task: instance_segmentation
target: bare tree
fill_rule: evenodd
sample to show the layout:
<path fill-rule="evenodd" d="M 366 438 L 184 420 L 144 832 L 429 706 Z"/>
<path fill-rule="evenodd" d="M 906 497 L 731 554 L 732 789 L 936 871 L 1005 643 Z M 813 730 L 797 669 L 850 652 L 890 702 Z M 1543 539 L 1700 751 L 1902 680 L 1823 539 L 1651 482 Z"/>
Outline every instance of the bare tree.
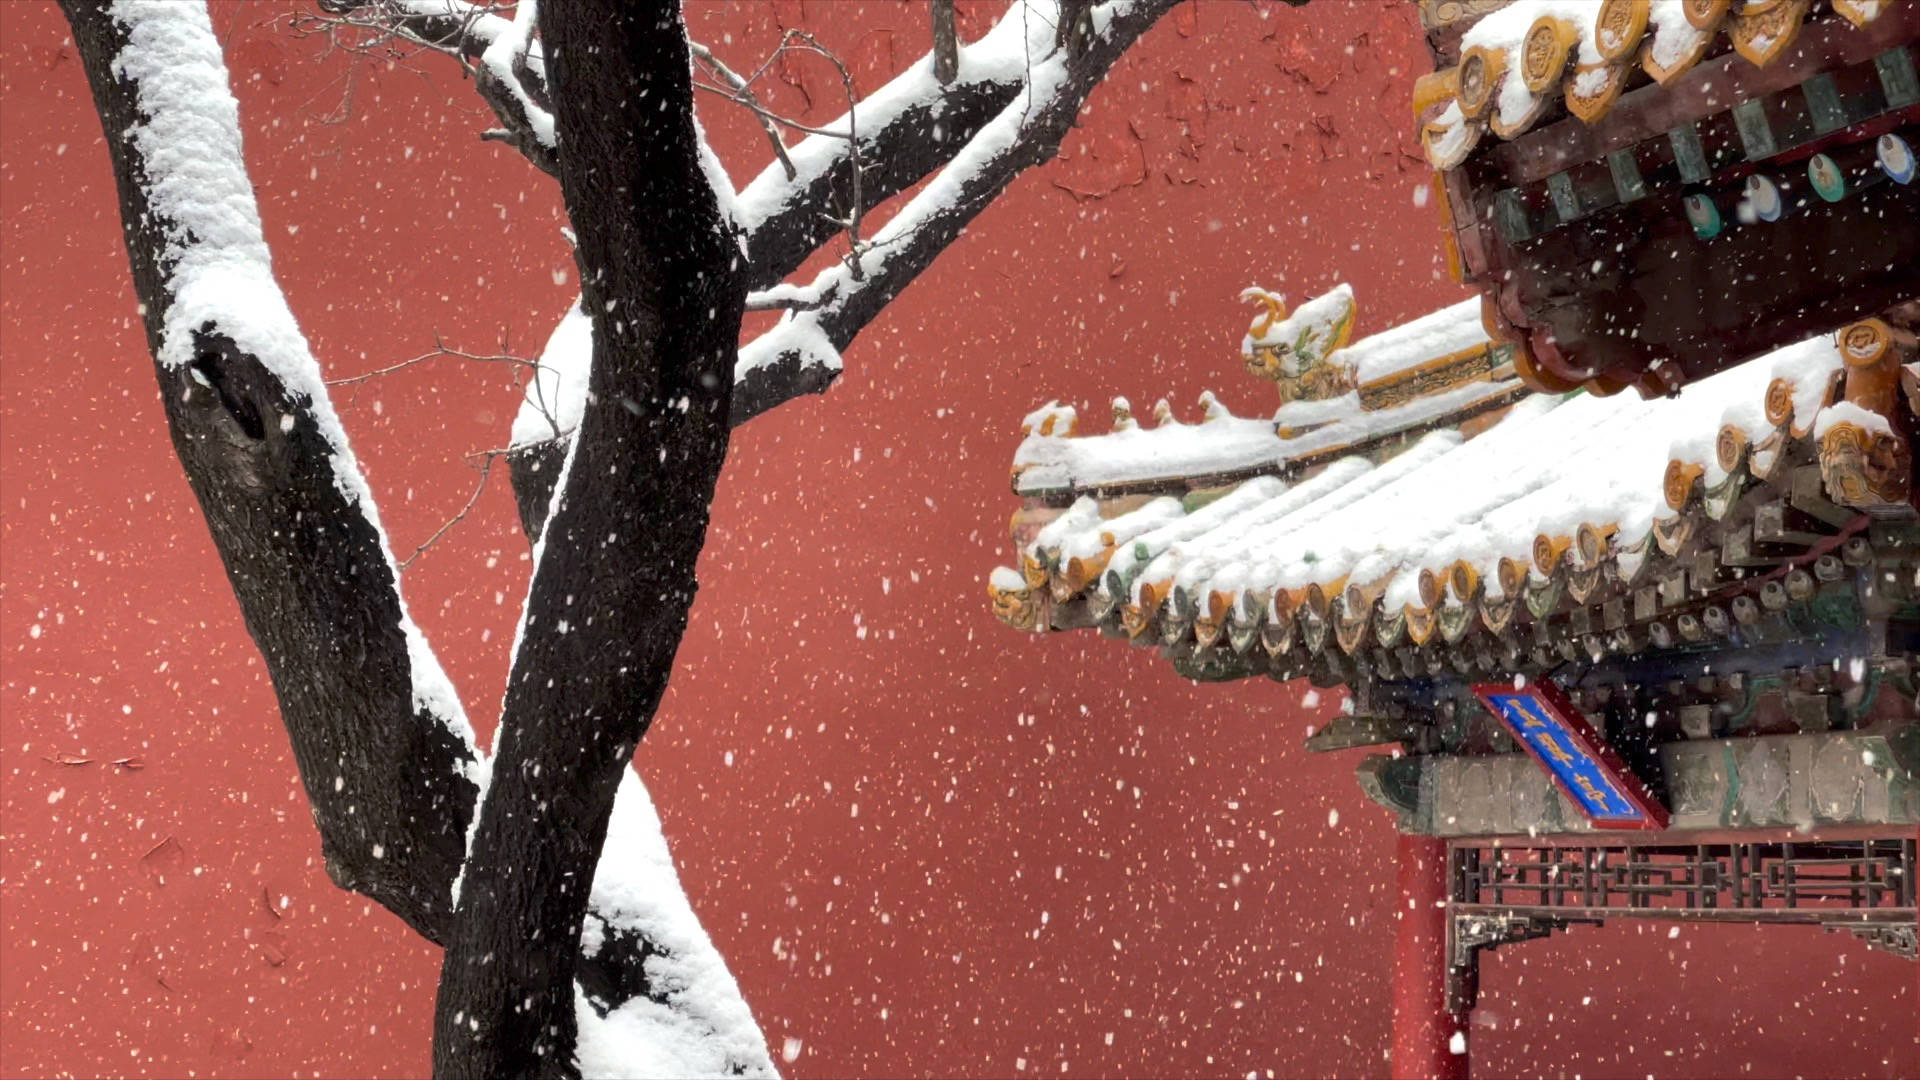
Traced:
<path fill-rule="evenodd" d="M 992 31 L 970 46 L 956 41 L 950 4 L 935 0 L 929 55 L 857 104 L 844 66 L 808 34 L 791 32 L 779 48 L 817 51 L 841 70 L 851 103 L 839 121 L 813 129 L 765 110 L 748 77 L 689 39 L 674 2 L 523 0 L 515 8 L 458 0 L 326 0 L 301 23 L 357 49 L 430 48 L 464 64 L 501 125 L 489 133 L 558 181 L 576 240 L 582 296 L 542 356 L 508 460 L 535 563 L 494 752 L 479 750 L 456 693 L 406 610 L 391 549 L 314 360 L 275 283 L 240 148 L 237 108 L 203 5 L 169 0 L 62 0 L 108 136 L 130 262 L 173 440 L 274 686 L 334 882 L 375 899 L 446 950 L 436 1012 L 434 1068 L 438 1076 L 572 1075 L 580 1071 L 773 1073 L 763 1037 L 684 899 L 630 759 L 665 690 L 696 587 L 694 568 L 732 427 L 835 380 L 846 348 L 1022 171 L 1051 159 L 1094 85 L 1175 0 L 1016 0 Z M 694 123 L 696 96 L 753 110 L 767 132 L 775 160 L 737 192 Z M 811 255 L 844 234 L 848 254 L 806 283 L 786 281 Z M 783 309 L 774 329 L 741 345 L 744 311 Z M 870 215 L 923 179 L 927 184 L 874 228 Z"/>

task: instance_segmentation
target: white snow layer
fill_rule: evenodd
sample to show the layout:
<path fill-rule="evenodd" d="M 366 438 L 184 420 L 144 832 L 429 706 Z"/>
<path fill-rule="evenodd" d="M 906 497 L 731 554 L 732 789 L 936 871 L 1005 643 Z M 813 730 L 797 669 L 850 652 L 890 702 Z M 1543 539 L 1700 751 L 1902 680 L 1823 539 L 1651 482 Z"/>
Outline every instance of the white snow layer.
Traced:
<path fill-rule="evenodd" d="M 230 91 L 223 55 L 203 5 L 162 0 L 116 0 L 109 12 L 128 32 L 128 43 L 112 64 L 113 73 L 134 85 L 142 119 L 126 133 L 143 161 L 150 216 L 164 237 L 162 264 L 173 300 L 165 320 L 157 362 L 170 368 L 193 362 L 196 333 L 222 334 L 255 358 L 286 388 L 289 412 L 304 408 L 330 446 L 335 485 L 376 531 L 393 580 L 411 663 L 414 707 L 436 718 L 471 748 L 475 741 L 459 698 L 400 597 L 398 571 L 371 495 L 330 402 L 319 367 L 276 282 L 242 151 L 237 102 Z M 474 764 L 463 760 L 459 768 L 471 776 Z"/>
<path fill-rule="evenodd" d="M 1520 76 L 1525 38 L 1528 29 L 1540 18 L 1549 16 L 1575 27 L 1579 45 L 1570 59 L 1577 65 L 1596 65 L 1603 62 L 1594 39 L 1595 26 L 1600 7 L 1598 0 L 1517 0 L 1513 4 L 1490 13 L 1469 29 L 1461 40 L 1462 51 L 1474 47 L 1506 51 L 1506 65 L 1496 104 L 1502 124 L 1516 125 L 1536 106 L 1537 100 Z"/>
<path fill-rule="evenodd" d="M 1095 436 L 1073 437 L 1034 434 L 1027 437 L 1016 451 L 1014 463 L 1019 491 L 1078 489 L 1211 472 L 1232 472 L 1277 465 L 1286 443 L 1275 434 L 1272 421 L 1223 415 L 1194 425 L 1168 424 L 1150 429 L 1136 427 Z"/>
<path fill-rule="evenodd" d="M 511 430 L 509 447 L 518 448 L 569 436 L 577 429 L 584 412 L 592 356 L 593 324 L 577 299 L 557 324 L 538 359 L 534 377 L 529 380 Z"/>
<path fill-rule="evenodd" d="M 1549 16 L 1573 27 L 1577 42 L 1569 57 L 1576 75 L 1576 90 L 1590 95 L 1604 85 L 1607 75 L 1596 37 L 1603 32 L 1597 22 L 1601 7 L 1599 0 L 1517 0 L 1485 16 L 1462 35 L 1461 50 L 1477 47 L 1505 53 L 1506 62 L 1495 104 L 1501 126 L 1518 127 L 1542 102 L 1525 87 L 1521 74 L 1526 32 L 1537 20 Z M 1698 55 L 1709 32 L 1696 29 L 1687 18 L 1683 0 L 1650 0 L 1643 47 L 1653 65 L 1670 70 L 1687 57 Z M 1435 122 L 1450 133 L 1434 150 L 1434 157 L 1447 160 L 1459 147 L 1455 136 L 1464 137 L 1469 133 L 1455 106 Z M 1614 64 L 1620 68 L 1633 61 L 1633 53 Z M 1869 7 L 1869 19 L 1878 13 Z"/>
<path fill-rule="evenodd" d="M 1508 392 L 1515 384 L 1510 379 L 1477 381 L 1380 410 L 1362 409 L 1356 392 L 1327 401 L 1295 401 L 1282 405 L 1269 420 L 1235 417 L 1209 392 L 1201 396 L 1208 416 L 1198 424 L 1164 423 L 1155 428 L 1123 427 L 1102 435 L 1066 436 L 1073 409 L 1053 402 L 1028 415 L 1023 425 L 1029 433 L 1015 453 L 1016 490 L 1025 493 L 1087 489 L 1275 467 L 1292 458 L 1366 441 L 1429 421 L 1435 417 Z M 1480 317 L 1479 299 L 1469 299 L 1353 342 L 1327 355 L 1327 363 L 1351 367 L 1360 386 L 1385 379 L 1427 362 L 1490 344 Z M 1257 340 L 1248 335 L 1242 348 L 1296 338 L 1306 321 L 1318 326 L 1333 312 L 1352 310 L 1351 292 L 1343 285 L 1309 303 Z M 1050 435 L 1040 431 L 1050 414 L 1058 417 Z M 1281 438 L 1275 427 L 1289 428 L 1289 437 Z"/>
<path fill-rule="evenodd" d="M 1664 68 L 1670 68 L 1697 47 L 1699 38 L 1707 36 L 1705 32 L 1694 27 L 1686 16 L 1684 0 L 1652 0 L 1647 31 L 1653 41 L 1647 46 L 1655 63 Z"/>
<path fill-rule="evenodd" d="M 949 92 L 933 75 L 930 53 L 856 104 L 850 115 L 844 114 L 788 149 L 797 176 L 789 181 L 780 162 L 772 163 L 739 194 L 739 223 L 750 233 L 783 210 L 844 155 L 848 131 L 873 131 L 885 126 L 912 107 L 936 108 Z M 959 47 L 956 84 L 1011 84 L 1026 79 L 1029 59 L 1038 59 L 1052 46 L 1049 36 L 1036 51 L 1034 41 L 1052 33 L 1058 4 L 1041 0 L 1016 0 L 991 30 L 976 41 Z"/>
<path fill-rule="evenodd" d="M 788 354 L 796 355 L 801 370 L 816 368 L 836 372 L 842 370 L 843 360 L 819 324 L 817 312 L 791 312 L 772 328 L 750 342 L 739 350 L 735 368 L 736 383 L 745 379 L 752 371 L 772 365 Z"/>
<path fill-rule="evenodd" d="M 1420 363 L 1461 352 L 1490 342 L 1480 315 L 1481 301 L 1476 296 L 1353 342 L 1332 354 L 1331 362 L 1354 366 L 1356 382 L 1363 384 L 1396 374 Z"/>
<path fill-rule="evenodd" d="M 1671 516 L 1661 482 L 1670 459 L 1701 464 L 1709 485 L 1725 480 L 1713 447 L 1720 427 L 1729 424 L 1757 442 L 1773 430 L 1763 414 L 1766 390 L 1773 378 L 1785 378 L 1794 390 L 1796 430 L 1819 431 L 1840 420 L 1862 422 L 1845 403 L 1821 405 L 1842 362 L 1831 338 L 1822 336 L 1780 349 L 1688 386 L 1677 398 L 1647 401 L 1636 396 L 1534 395 L 1520 401 L 1490 430 L 1468 441 L 1452 430 L 1438 431 L 1377 467 L 1358 457 L 1343 459 L 1289 487 L 1258 477 L 1201 510 L 1162 522 L 1116 550 L 1100 589 L 1124 588 L 1136 604 L 1146 582 L 1170 582 L 1188 601 L 1216 592 L 1232 594 L 1245 611 L 1248 599 L 1316 583 L 1385 584 L 1382 599 L 1388 612 L 1416 603 L 1419 570 L 1442 572 L 1461 560 L 1476 568 L 1491 595 L 1499 595 L 1497 563 L 1504 556 L 1528 563 L 1536 535 L 1571 536 L 1584 523 L 1616 526 L 1615 545 L 1630 549 L 1646 540 L 1656 519 Z M 1114 523 L 1101 521 L 1093 500 L 1084 500 L 1036 538 L 1034 547 L 1085 554 Z M 1193 468 L 1203 476 L 1236 459 L 1222 458 Z M 1071 441 L 1117 447 L 1116 436 L 1107 436 Z"/>
<path fill-rule="evenodd" d="M 732 1068 L 743 1067 L 747 1077 L 777 1076 L 761 1032 L 734 979 L 685 898 L 648 791 L 631 768 L 622 779 L 591 895 L 591 909 L 617 927 L 638 931 L 664 951 L 645 962 L 650 986 L 664 1003 L 642 994 L 602 1017 L 576 986 L 578 1027 L 577 1064 L 585 1077 L 668 1077 L 729 1075 Z M 596 953 L 603 943 L 599 927 L 590 919 L 582 941 L 583 949 Z"/>

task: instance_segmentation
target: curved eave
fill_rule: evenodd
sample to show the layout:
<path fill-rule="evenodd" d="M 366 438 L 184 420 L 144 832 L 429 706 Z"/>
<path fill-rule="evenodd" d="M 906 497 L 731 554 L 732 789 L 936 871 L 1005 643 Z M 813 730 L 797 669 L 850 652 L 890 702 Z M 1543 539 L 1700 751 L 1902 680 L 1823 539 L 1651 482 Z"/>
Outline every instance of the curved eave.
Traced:
<path fill-rule="evenodd" d="M 1785 609 L 1852 586 L 1851 568 L 1876 558 L 1863 530 L 1868 513 L 1912 516 L 1910 409 L 1891 388 L 1920 383 L 1911 337 L 1870 319 L 1833 337 L 1801 342 L 1697 384 L 1677 399 L 1535 397 L 1476 440 L 1434 437 L 1383 463 L 1346 458 L 1303 480 L 1236 488 L 1204 508 L 1163 518 L 1098 545 L 1104 572 L 1063 580 L 1055 569 L 1038 588 L 1006 570 L 996 575 L 996 609 L 1010 624 L 1037 631 L 1088 627 L 1163 651 L 1190 677 L 1308 676 L 1331 682 L 1543 669 L 1557 664 L 1780 633 Z M 1080 519 L 1028 548 L 1043 563 L 1102 529 L 1095 501 L 1085 500 Z M 1907 462 L 1897 485 L 1883 466 Z"/>

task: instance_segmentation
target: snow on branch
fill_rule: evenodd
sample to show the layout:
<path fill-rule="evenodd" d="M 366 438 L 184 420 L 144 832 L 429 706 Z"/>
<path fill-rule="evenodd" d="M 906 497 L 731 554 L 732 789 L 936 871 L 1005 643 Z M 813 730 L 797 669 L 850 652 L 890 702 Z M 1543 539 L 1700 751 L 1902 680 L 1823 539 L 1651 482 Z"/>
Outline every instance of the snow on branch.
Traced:
<path fill-rule="evenodd" d="M 681 886 L 650 797 L 638 775 L 629 770 L 621 779 L 602 854 L 593 879 L 590 911 L 581 943 L 584 956 L 595 959 L 622 952 L 644 955 L 649 985 L 645 991 L 595 979 L 597 972 L 630 968 L 627 964 L 584 970 L 576 984 L 577 1060 L 583 1076 L 775 1076 L 764 1038 L 721 955 L 702 928 Z"/>
<path fill-rule="evenodd" d="M 824 124 L 787 151 L 787 160 L 769 165 L 740 192 L 739 208 L 756 289 L 778 282 L 845 226 L 841 224 L 909 188 L 950 159 L 975 131 L 1018 93 L 1026 78 L 1025 47 L 1028 27 L 1044 18 L 1050 3 L 1015 0 L 995 27 L 977 42 L 958 51 L 954 76 L 943 82 L 936 72 L 938 57 L 933 50 L 834 121 Z M 859 162 L 859 205 L 855 207 L 855 162 Z"/>
<path fill-rule="evenodd" d="M 296 15 L 291 22 L 297 33 L 323 33 L 348 51 L 365 53 L 395 38 L 456 58 L 475 80 L 476 89 L 503 126 L 482 133 L 482 138 L 509 144 L 549 176 L 556 173 L 553 126 L 541 43 L 533 36 L 537 20 L 536 0 L 526 0 L 514 6 L 511 20 L 496 13 L 507 6 L 459 0 L 319 0 L 319 15 Z"/>
<path fill-rule="evenodd" d="M 475 74 L 477 89 L 505 126 L 485 136 L 509 143 L 538 167 L 551 174 L 556 171 L 554 119 L 545 102 L 544 76 L 534 66 L 539 60 L 533 35 L 537 16 L 537 0 L 520 0 L 510 27 L 497 34 L 482 53 Z"/>
<path fill-rule="evenodd" d="M 450 913 L 444 887 L 462 858 L 461 838 L 482 767 L 461 703 L 400 597 L 398 572 L 372 498 L 331 405 L 318 367 L 274 279 L 242 153 L 237 107 L 204 5 L 141 0 L 104 4 L 65 0 L 64 5 L 108 138 L 132 271 L 176 448 L 225 564 L 250 633 L 261 648 L 319 826 L 328 872 L 337 883 L 377 899 L 430 938 L 443 936 Z"/>
<path fill-rule="evenodd" d="M 774 327 L 740 349 L 735 368 L 735 383 L 731 414 L 732 423 L 737 426 L 784 402 L 802 394 L 823 392 L 839 375 L 844 366 L 839 350 L 822 330 L 812 311 L 795 311 Z"/>
<path fill-rule="evenodd" d="M 742 348 L 736 371 L 735 417 L 749 418 L 795 396 L 824 390 L 841 371 L 840 355 L 881 310 L 938 257 L 1021 172 L 1052 159 L 1087 97 L 1111 66 L 1177 0 L 1121 0 L 1064 11 L 1058 6 L 1023 0 L 988 37 L 960 52 L 961 78 L 977 70 L 1012 71 L 1016 59 L 1024 59 L 1024 80 L 1015 96 L 958 148 L 945 168 L 863 244 L 817 276 L 804 292 L 826 301 L 793 313 L 765 337 Z M 758 220 L 753 191 L 765 175 L 741 195 L 743 224 Z M 804 171 L 815 162 L 806 154 L 810 140 L 794 148 L 794 158 Z M 938 85 L 925 63 L 915 70 L 937 91 Z M 1071 33 L 1058 29 L 1069 20 L 1081 30 Z M 1008 27 L 1021 30 L 1017 43 Z"/>
<path fill-rule="evenodd" d="M 746 303 L 746 311 L 800 311 L 816 309 L 827 303 L 832 296 L 822 294 L 810 286 L 782 283 L 750 293 Z"/>
<path fill-rule="evenodd" d="M 577 427 L 586 403 L 586 387 L 592 351 L 592 323 L 576 300 L 555 328 L 534 367 L 533 379 L 528 380 L 521 406 L 512 425 L 509 447 L 515 449 L 570 436 Z"/>
<path fill-rule="evenodd" d="M 587 406 L 589 372 L 593 348 L 593 326 L 576 301 L 552 333 L 526 385 L 509 442 L 511 474 L 525 532 L 537 540 L 564 454 Z M 735 427 L 794 397 L 824 391 L 839 375 L 843 366 L 839 351 L 813 321 L 798 320 L 791 316 L 738 351 L 729 423 Z M 831 303 L 834 296 L 811 287 L 784 284 L 748 296 L 747 310 L 784 310 L 801 315 Z"/>

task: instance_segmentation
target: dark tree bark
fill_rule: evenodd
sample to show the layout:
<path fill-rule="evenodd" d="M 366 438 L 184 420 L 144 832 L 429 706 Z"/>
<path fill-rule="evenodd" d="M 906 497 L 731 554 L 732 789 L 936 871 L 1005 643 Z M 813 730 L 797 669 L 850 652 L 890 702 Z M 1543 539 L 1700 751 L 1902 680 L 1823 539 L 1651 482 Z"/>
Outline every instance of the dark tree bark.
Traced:
<path fill-rule="evenodd" d="M 544 63 L 517 62 L 513 74 L 539 110 L 551 105 L 561 138 L 553 161 L 578 238 L 585 310 L 595 319 L 589 401 L 575 439 L 519 449 L 511 456 L 523 528 L 542 545 L 508 693 L 491 789 L 476 810 L 479 752 L 424 640 L 410 637 L 393 562 L 352 466 L 317 374 L 251 352 L 214 322 L 186 329 L 169 322 L 181 250 L 232 243 L 171 220 L 151 196 L 158 173 L 180 166 L 141 157 L 141 87 L 114 67 L 128 47 L 127 15 L 109 15 L 105 0 L 62 0 L 108 137 L 130 259 L 176 450 L 199 500 L 250 632 L 264 653 L 334 881 L 378 900 L 448 950 L 436 1020 L 435 1069 L 440 1075 L 568 1075 L 574 1070 L 576 980 L 597 1010 L 674 991 L 649 985 L 648 960 L 672 956 L 630 921 L 587 909 L 616 788 L 663 694 L 695 591 L 694 569 L 731 426 L 833 379 L 830 370 L 776 361 L 734 383 L 740 321 L 748 289 L 784 275 L 839 230 L 823 217 L 849 200 L 856 155 L 868 205 L 887 199 L 951 160 L 970 137 L 1020 97 L 1023 84 L 959 78 L 814 166 L 745 238 L 731 233 L 708 177 L 694 120 L 688 48 L 676 3 L 550 0 L 541 12 Z M 1091 86 L 1173 0 L 1145 0 L 1096 32 L 1069 37 L 1067 79 L 1021 113 L 1017 142 L 958 179 L 961 195 L 900 241 L 883 266 L 808 313 L 831 348 L 841 349 L 1023 169 L 1051 158 Z M 453 49 L 472 59 L 488 45 L 465 23 L 412 26 L 414 34 L 461 34 Z M 196 13 L 194 61 L 220 65 L 204 11 L 184 4 L 153 10 Z M 763 1047 L 730 1048 L 726 1071 L 766 1070 Z M 242 175 L 237 129 L 192 153 L 227 156 Z M 193 338 L 189 362 L 162 362 L 182 337 Z M 581 955 L 582 922 L 602 941 L 592 956 Z M 450 886 L 465 865 L 459 911 L 452 910 Z M 321 0 L 335 10 L 361 9 L 349 0 Z M 263 279 L 265 243 L 253 232 Z"/>
<path fill-rule="evenodd" d="M 551 439 L 513 449 L 508 455 L 510 478 L 521 528 L 530 545 L 537 544 L 543 531 L 553 492 L 572 440 Z"/>
<path fill-rule="evenodd" d="M 144 121 L 135 86 L 112 70 L 129 37 L 101 0 L 64 0 L 63 4 L 107 134 L 136 294 L 140 300 L 174 446 L 207 520 L 250 634 L 262 650 L 318 830 L 328 871 L 335 883 L 376 900 L 437 944 L 451 939 L 454 919 L 449 890 L 465 856 L 465 836 L 478 791 L 467 775 L 480 758 L 468 737 L 413 701 L 412 659 L 400 628 L 401 600 L 380 535 L 362 508 L 342 496 L 330 461 L 338 448 L 324 434 L 311 400 L 290 390 L 261 363 L 218 332 L 200 335 L 193 365 L 173 369 L 157 362 L 163 328 L 175 298 L 169 280 L 169 238 L 177 224 L 150 212 L 148 186 L 154 172 L 125 134 Z M 606 1007 L 616 1008 L 634 997 L 663 998 L 644 966 L 663 947 L 596 914 L 603 947 L 576 960 L 580 983 Z M 535 533 L 547 507 L 544 500 L 527 514 Z M 732 1071 L 751 1071 L 754 1061 L 732 1060 Z M 555 471 L 565 449 L 548 445 Z M 560 949 L 577 949 L 578 931 Z"/>
<path fill-rule="evenodd" d="M 476 788 L 460 771 L 478 760 L 474 747 L 442 718 L 415 706 L 413 673 L 391 561 L 375 525 L 334 483 L 333 447 L 306 400 L 222 334 L 200 333 L 191 367 L 155 366 L 173 444 L 207 521 L 250 634 L 261 649 L 319 830 L 328 873 L 336 883 L 374 898 L 434 942 L 444 941 L 452 919 L 447 887 L 461 864 Z M 62 0 L 103 123 L 119 194 L 127 249 L 150 347 L 158 356 L 163 328 L 175 300 L 164 255 L 177 224 L 151 210 L 145 180 L 151 171 L 128 132 L 143 120 L 135 85 L 112 71 L 112 60 L 127 46 L 127 29 L 94 0 Z"/>
<path fill-rule="evenodd" d="M 696 589 L 694 572 L 728 438 L 732 372 L 746 292 L 740 250 L 709 181 L 693 116 L 690 56 L 677 5 L 576 0 L 544 4 L 540 17 L 559 134 L 559 176 L 578 244 L 584 308 L 595 321 L 588 402 L 542 539 L 521 643 L 510 676 L 491 788 L 484 797 L 441 982 L 436 1017 L 435 1072 L 438 1077 L 568 1076 L 575 1042 L 574 950 L 619 779 L 663 695 Z"/>
<path fill-rule="evenodd" d="M 933 68 L 936 79 L 943 84 L 951 83 L 958 75 L 958 40 L 953 0 L 931 0 L 931 27 Z"/>

